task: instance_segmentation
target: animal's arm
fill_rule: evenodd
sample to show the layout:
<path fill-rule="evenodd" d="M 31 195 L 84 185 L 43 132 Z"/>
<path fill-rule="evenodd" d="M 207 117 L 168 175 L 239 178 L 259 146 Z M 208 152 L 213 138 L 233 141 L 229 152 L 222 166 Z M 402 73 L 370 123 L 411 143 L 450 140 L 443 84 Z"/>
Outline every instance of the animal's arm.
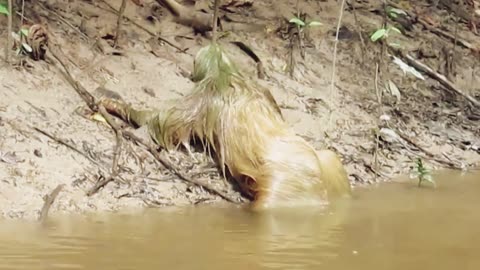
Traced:
<path fill-rule="evenodd" d="M 155 112 L 151 110 L 137 110 L 128 105 L 123 102 L 107 98 L 102 100 L 99 104 L 103 105 L 108 112 L 120 118 L 126 122 L 136 127 L 141 127 L 148 123 L 151 118 L 155 115 Z"/>

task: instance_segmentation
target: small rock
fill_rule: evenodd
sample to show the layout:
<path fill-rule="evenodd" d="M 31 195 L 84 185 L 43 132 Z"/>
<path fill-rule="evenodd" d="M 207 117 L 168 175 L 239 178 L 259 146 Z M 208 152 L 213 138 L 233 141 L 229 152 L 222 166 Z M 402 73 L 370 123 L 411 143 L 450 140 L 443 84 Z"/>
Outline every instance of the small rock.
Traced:
<path fill-rule="evenodd" d="M 44 157 L 43 156 L 39 149 L 35 149 L 33 153 L 34 153 L 34 155 L 40 158 Z"/>
<path fill-rule="evenodd" d="M 142 90 L 147 94 L 152 97 L 155 97 L 156 96 L 154 90 L 148 87 L 142 87 Z"/>

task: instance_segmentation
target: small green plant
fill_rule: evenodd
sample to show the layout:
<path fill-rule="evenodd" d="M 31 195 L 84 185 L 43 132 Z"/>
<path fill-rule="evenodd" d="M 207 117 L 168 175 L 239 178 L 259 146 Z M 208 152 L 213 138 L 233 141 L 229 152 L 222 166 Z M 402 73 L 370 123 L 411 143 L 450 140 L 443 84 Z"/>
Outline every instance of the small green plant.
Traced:
<path fill-rule="evenodd" d="M 393 26 L 388 26 L 390 27 L 381 28 L 377 30 L 372 34 L 370 38 L 373 42 L 377 42 L 379 40 L 387 40 L 391 31 L 393 31 L 401 34 L 401 31 L 397 28 Z"/>
<path fill-rule="evenodd" d="M 416 160 L 415 167 L 415 173 L 418 179 L 418 186 L 421 187 L 422 183 L 422 182 L 426 181 L 430 183 L 435 187 L 436 185 L 430 173 L 429 169 L 425 167 L 421 158 L 419 158 Z"/>
<path fill-rule="evenodd" d="M 295 44 L 299 49 L 301 57 L 304 59 L 305 57 L 305 39 L 308 39 L 308 30 L 312 27 L 319 26 L 323 24 L 317 21 L 312 21 L 306 22 L 305 17 L 300 15 L 297 15 L 289 20 L 289 23 L 296 26 L 296 33 L 290 35 L 290 40 L 289 61 L 287 65 L 286 65 L 284 69 L 289 71 L 291 77 L 293 77 L 293 73 L 295 64 L 293 52 Z"/>
<path fill-rule="evenodd" d="M 0 3 L 0 14 L 3 14 L 7 16 L 9 15 L 9 12 L 6 4 L 4 3 Z"/>
<path fill-rule="evenodd" d="M 387 7 L 387 13 L 390 18 L 394 18 L 394 19 L 399 17 L 400 16 L 406 16 L 408 15 L 404 10 L 396 8 L 389 7 L 388 9 Z"/>
<path fill-rule="evenodd" d="M 321 26 L 322 24 L 320 22 L 316 21 L 312 21 L 308 22 L 308 23 L 297 17 L 295 17 L 291 19 L 290 18 L 289 22 L 294 24 L 301 28 L 317 26 Z"/>
<path fill-rule="evenodd" d="M 28 54 L 32 53 L 33 49 L 27 44 L 26 39 L 27 38 L 29 34 L 29 30 L 27 29 L 23 29 L 22 27 L 18 33 L 12 32 L 12 35 L 16 42 L 21 45 L 16 49 L 16 55 L 25 54 L 29 55 Z"/>

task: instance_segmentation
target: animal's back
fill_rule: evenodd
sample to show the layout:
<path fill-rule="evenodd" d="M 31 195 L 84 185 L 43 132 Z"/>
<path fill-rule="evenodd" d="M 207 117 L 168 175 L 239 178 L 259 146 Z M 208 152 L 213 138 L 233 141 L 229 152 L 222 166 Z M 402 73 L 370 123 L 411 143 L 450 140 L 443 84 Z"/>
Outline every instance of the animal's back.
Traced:
<path fill-rule="evenodd" d="M 262 96 L 245 99 L 243 95 L 239 95 L 244 98 L 232 98 L 232 102 L 227 108 L 228 121 L 225 125 L 230 128 L 223 129 L 226 154 L 225 162 L 233 175 L 254 199 L 254 206 L 258 209 L 284 206 L 319 205 L 327 203 L 330 193 L 349 193 L 349 186 L 347 176 L 339 159 L 333 152 L 327 151 L 317 152 L 310 144 L 300 137 L 289 127 L 275 108 Z"/>

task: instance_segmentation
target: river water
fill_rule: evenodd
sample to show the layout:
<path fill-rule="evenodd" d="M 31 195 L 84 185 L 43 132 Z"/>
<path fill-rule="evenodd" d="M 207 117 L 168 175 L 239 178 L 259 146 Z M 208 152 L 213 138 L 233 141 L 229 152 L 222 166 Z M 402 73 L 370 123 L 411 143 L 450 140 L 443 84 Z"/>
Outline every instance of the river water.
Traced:
<path fill-rule="evenodd" d="M 480 174 L 461 175 L 456 173 L 443 173 L 435 178 L 438 186 L 418 188 L 414 180 L 386 183 L 366 188 L 357 188 L 352 199 L 334 202 L 328 209 L 308 209 L 256 214 L 231 206 L 211 206 L 151 209 L 137 213 L 124 213 L 53 217 L 45 224 L 20 221 L 0 221 L 0 269 L 184 269 L 235 270 L 272 269 L 340 269 L 371 270 L 397 269 L 406 270 L 419 269 L 452 270 L 480 269 Z"/>

